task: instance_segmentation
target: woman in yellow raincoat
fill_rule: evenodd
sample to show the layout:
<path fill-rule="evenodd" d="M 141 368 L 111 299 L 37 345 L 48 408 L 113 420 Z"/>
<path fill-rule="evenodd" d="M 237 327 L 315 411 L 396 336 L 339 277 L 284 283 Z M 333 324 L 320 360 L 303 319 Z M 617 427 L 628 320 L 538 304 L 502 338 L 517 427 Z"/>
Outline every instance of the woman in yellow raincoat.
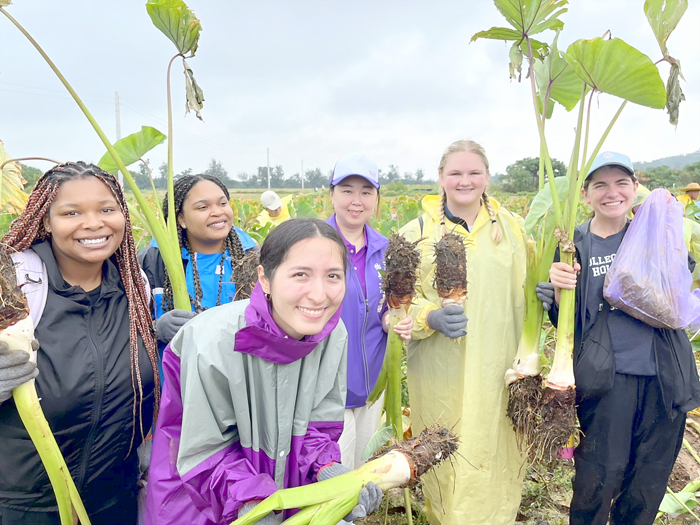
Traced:
<path fill-rule="evenodd" d="M 439 170 L 440 196 L 427 196 L 421 201 L 425 214 L 400 229 L 407 239 L 413 241 L 420 239 L 421 260 L 415 300 L 410 312 L 414 320 L 413 340 L 408 342 L 408 384 L 414 433 L 435 422 L 454 428 L 461 439 L 460 458 L 439 467 L 435 474 L 423 477 L 427 516 L 432 524 L 487 525 L 513 524 L 520 504 L 524 468 L 510 420 L 506 416 L 508 396 L 503 377 L 516 353 L 524 315 L 524 286 L 526 266 L 525 243 L 522 219 L 506 210 L 485 194 L 489 179 L 488 162 L 482 147 L 471 141 L 457 141 L 448 147 L 441 160 Z M 442 308 L 434 286 L 434 245 L 445 232 L 453 232 L 463 236 L 467 252 L 468 293 L 464 312 L 456 304 Z"/>

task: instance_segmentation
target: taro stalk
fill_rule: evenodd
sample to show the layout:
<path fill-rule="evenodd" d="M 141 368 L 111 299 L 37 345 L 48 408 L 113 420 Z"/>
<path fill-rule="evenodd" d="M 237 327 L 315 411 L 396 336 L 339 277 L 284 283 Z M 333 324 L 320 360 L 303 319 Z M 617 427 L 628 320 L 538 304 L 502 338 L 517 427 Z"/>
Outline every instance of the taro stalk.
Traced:
<path fill-rule="evenodd" d="M 55 495 L 62 525 L 73 525 L 75 516 L 85 525 L 90 523 L 89 519 L 65 461 L 41 408 L 35 385 L 35 379 L 31 380 L 13 389 L 12 394 L 19 415 L 34 445 L 46 470 Z M 13 261 L 7 252 L 4 246 L 0 245 L 0 341 L 8 345 L 10 351 L 19 350 L 27 352 L 35 363 L 37 353 L 33 348 L 34 328 L 25 296 L 18 287 Z"/>
<path fill-rule="evenodd" d="M 541 301 L 537 298 L 535 290 L 538 282 L 548 280 L 548 272 L 552 262 L 557 244 L 553 236 L 554 222 L 552 212 L 552 197 L 550 187 L 546 186 L 538 192 L 531 205 L 525 221 L 525 230 L 528 237 L 526 243 L 527 269 L 525 285 L 525 314 L 519 346 L 511 368 L 505 372 L 505 381 L 509 391 L 509 399 L 507 411 L 517 435 L 519 445 L 524 454 L 530 455 L 536 450 L 537 428 L 540 416 L 539 409 L 542 391 L 542 358 L 540 352 L 540 345 L 544 309 Z M 565 177 L 557 177 L 556 182 L 559 196 L 566 194 L 569 180 Z"/>
<path fill-rule="evenodd" d="M 174 308 L 190 310 L 191 306 L 185 280 L 174 215 L 174 206 L 170 205 L 171 214 L 167 225 L 157 212 L 147 201 L 136 184 L 117 150 L 111 143 L 76 92 L 49 57 L 34 39 L 3 7 L 10 5 L 10 0 L 0 0 L 0 10 L 34 46 L 74 99 L 100 138 L 136 198 L 139 210 L 148 225 L 148 229 L 157 242 L 173 287 Z M 147 9 L 155 25 L 169 37 L 178 48 L 179 53 L 175 58 L 189 53 L 192 57 L 196 49 L 201 25 L 184 3 L 180 0 L 148 0 Z M 185 63 L 188 107 L 194 109 L 198 116 L 202 100 L 201 91 L 194 80 L 191 70 Z M 172 125 L 170 98 L 170 87 L 168 82 L 169 147 L 168 160 L 168 188 L 171 199 L 173 194 Z"/>
<path fill-rule="evenodd" d="M 324 525 L 337 523 L 358 504 L 360 490 L 369 482 L 375 483 L 385 492 L 391 488 L 406 487 L 415 482 L 426 472 L 452 456 L 457 450 L 459 439 L 444 427 L 435 425 L 425 429 L 418 437 L 396 443 L 384 451 L 377 457 L 355 470 L 328 480 L 304 486 L 277 491 L 230 525 L 247 525 L 255 523 L 271 512 L 292 509 L 302 510 L 282 523 L 286 525 Z"/>
<path fill-rule="evenodd" d="M 475 34 L 471 39 L 486 38 L 513 42 L 510 52 L 510 77 L 521 71 L 523 56 L 527 56 L 532 98 L 540 140 L 540 150 L 550 185 L 556 227 L 554 233 L 558 242 L 561 261 L 573 266 L 575 249 L 572 239 L 575 226 L 580 193 L 584 178 L 613 126 L 628 101 L 660 110 L 669 103 L 675 112 L 677 103 L 667 100 L 666 91 L 657 68 L 647 56 L 617 38 L 597 38 L 575 41 L 564 54 L 557 49 L 555 37 L 552 47 L 531 37 L 547 30 L 561 31 L 563 23 L 558 17 L 566 11 L 567 0 L 494 0 L 495 5 L 511 26 L 507 28 L 493 28 Z M 573 357 L 575 294 L 574 290 L 562 290 L 559 308 L 556 352 L 542 398 L 541 418 L 537 433 L 539 457 L 555 458 L 558 450 L 565 445 L 576 429 Z M 578 119 L 567 176 L 569 187 L 563 207 L 556 192 L 552 166 L 544 131 L 546 119 L 552 116 L 553 100 L 570 110 L 579 104 Z M 687 1 L 666 2 L 659 0 L 646 0 L 645 11 L 664 53 L 664 59 L 670 62 L 665 47 L 666 40 L 685 10 Z M 588 150 L 588 136 L 591 125 L 591 110 L 596 93 L 608 93 L 624 100 L 590 154 Z"/>

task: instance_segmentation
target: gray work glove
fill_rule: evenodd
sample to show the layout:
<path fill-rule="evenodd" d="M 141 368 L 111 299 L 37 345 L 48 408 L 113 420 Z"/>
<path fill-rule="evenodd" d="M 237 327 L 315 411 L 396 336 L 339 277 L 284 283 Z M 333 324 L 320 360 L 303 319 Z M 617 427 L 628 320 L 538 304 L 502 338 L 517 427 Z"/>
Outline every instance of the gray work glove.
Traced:
<path fill-rule="evenodd" d="M 156 331 L 158 340 L 167 344 L 172 340 L 180 328 L 196 315 L 194 312 L 179 309 L 175 309 L 164 313 L 161 317 L 156 320 Z"/>
<path fill-rule="evenodd" d="M 10 350 L 6 343 L 0 341 L 0 404 L 10 398 L 14 388 L 33 379 L 38 375 L 38 371 L 34 362 L 29 361 L 30 357 L 28 352 L 21 350 Z M 36 343 L 32 342 L 33 349 Z"/>
<path fill-rule="evenodd" d="M 542 301 L 543 307 L 545 311 L 550 311 L 555 300 L 555 294 L 554 285 L 550 282 L 539 282 L 536 287 L 536 294 L 539 300 Z"/>
<path fill-rule="evenodd" d="M 358 504 L 354 507 L 350 513 L 343 518 L 345 522 L 353 522 L 358 519 L 364 518 L 379 508 L 383 497 L 383 492 L 379 486 L 370 481 L 360 492 Z M 334 463 L 323 468 L 318 475 L 318 481 L 323 481 L 351 471 L 340 463 Z"/>
<path fill-rule="evenodd" d="M 271 512 L 256 522 L 259 525 L 277 525 L 281 522 L 278 521 L 274 512 Z M 258 502 L 254 502 L 250 503 L 246 503 L 239 511 L 238 514 L 238 518 L 240 518 L 244 515 L 250 511 L 260 503 Z"/>
<path fill-rule="evenodd" d="M 466 335 L 467 333 L 465 329 L 467 325 L 468 320 L 464 313 L 464 309 L 456 304 L 452 304 L 428 313 L 427 322 L 430 328 L 439 332 L 449 338 L 455 339 Z"/>

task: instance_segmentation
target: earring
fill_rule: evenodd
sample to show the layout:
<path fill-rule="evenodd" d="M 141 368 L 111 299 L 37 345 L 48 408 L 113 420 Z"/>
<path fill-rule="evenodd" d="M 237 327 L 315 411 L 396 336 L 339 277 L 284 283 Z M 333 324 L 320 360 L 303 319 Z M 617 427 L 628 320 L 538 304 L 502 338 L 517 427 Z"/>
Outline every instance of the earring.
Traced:
<path fill-rule="evenodd" d="M 271 298 L 271 297 L 269 293 L 265 293 L 264 296 L 267 301 L 270 302 Z"/>

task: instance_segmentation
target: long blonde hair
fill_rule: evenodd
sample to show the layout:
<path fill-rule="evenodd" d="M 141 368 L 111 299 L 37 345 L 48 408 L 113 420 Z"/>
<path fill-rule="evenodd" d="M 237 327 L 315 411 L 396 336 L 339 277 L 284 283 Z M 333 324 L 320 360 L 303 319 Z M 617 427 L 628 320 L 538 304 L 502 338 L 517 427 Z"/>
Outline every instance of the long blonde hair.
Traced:
<path fill-rule="evenodd" d="M 454 153 L 463 152 L 472 153 L 480 157 L 488 172 L 489 168 L 489 163 L 484 150 L 482 146 L 475 142 L 470 140 L 458 140 L 449 145 L 442 155 L 439 166 L 438 172 L 441 177 L 448 158 Z M 495 213 L 492 207 L 488 195 L 484 189 L 480 200 L 486 208 L 491 221 L 491 238 L 497 246 L 502 240 L 502 231 L 500 226 L 497 221 Z M 446 203 L 446 194 L 441 187 L 440 221 L 441 219 L 441 236 L 446 232 L 444 211 Z"/>

